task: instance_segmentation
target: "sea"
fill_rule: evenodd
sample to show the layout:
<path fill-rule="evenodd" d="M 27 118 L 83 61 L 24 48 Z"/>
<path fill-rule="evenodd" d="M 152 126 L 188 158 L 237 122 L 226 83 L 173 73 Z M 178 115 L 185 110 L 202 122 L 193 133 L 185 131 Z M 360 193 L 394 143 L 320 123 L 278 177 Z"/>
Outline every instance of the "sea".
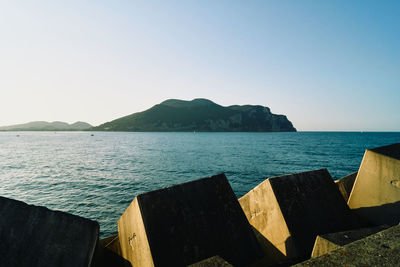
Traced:
<path fill-rule="evenodd" d="M 117 220 L 138 194 L 217 174 L 225 173 L 237 197 L 241 197 L 254 187 L 269 177 L 318 169 L 327 168 L 334 180 L 357 171 L 366 149 L 400 142 L 400 132 L 302 132 L 280 133 L 170 133 L 108 132 L 0 132 L 0 196 L 16 199 L 31 204 L 45 206 L 51 209 L 64 211 L 98 221 L 100 225 L 100 237 L 117 234 Z"/>

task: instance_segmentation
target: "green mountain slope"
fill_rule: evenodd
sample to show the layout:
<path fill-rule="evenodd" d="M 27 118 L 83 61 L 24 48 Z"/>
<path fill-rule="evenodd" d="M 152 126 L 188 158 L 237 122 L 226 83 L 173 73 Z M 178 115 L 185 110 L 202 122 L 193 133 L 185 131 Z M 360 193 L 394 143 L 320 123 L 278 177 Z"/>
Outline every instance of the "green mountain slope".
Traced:
<path fill-rule="evenodd" d="M 72 131 L 87 130 L 89 129 L 93 126 L 85 122 L 76 122 L 72 124 L 70 124 L 63 122 L 57 121 L 53 122 L 39 121 L 35 121 L 33 122 L 29 122 L 29 123 L 6 126 L 0 127 L 0 131 Z"/>
<path fill-rule="evenodd" d="M 92 128 L 91 130 L 100 131 L 229 131 L 233 132 L 238 131 L 274 132 L 283 131 L 296 131 L 291 122 L 283 115 L 276 115 L 271 113 L 268 107 L 247 105 L 243 106 L 238 105 L 226 107 L 221 106 L 207 99 L 196 99 L 189 101 L 171 99 L 158 104 L 147 110 L 142 112 L 132 114 Z"/>

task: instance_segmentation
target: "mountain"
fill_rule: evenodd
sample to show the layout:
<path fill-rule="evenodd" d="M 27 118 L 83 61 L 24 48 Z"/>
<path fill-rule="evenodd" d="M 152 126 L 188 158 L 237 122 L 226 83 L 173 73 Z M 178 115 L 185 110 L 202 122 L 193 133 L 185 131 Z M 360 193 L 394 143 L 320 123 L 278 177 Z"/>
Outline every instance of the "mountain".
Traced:
<path fill-rule="evenodd" d="M 36 121 L 27 123 L 23 124 L 20 124 L 8 126 L 4 126 L 0 127 L 0 131 L 74 131 L 87 130 L 93 127 L 93 126 L 85 122 L 76 122 L 72 124 L 70 124 L 63 122 L 57 121 L 53 122 L 39 121 Z"/>
<path fill-rule="evenodd" d="M 79 121 L 71 124 L 70 123 L 70 128 L 76 130 L 85 130 L 89 129 L 93 127 L 91 124 L 84 122 Z"/>
<path fill-rule="evenodd" d="M 207 99 L 196 99 L 189 101 L 170 99 L 156 105 L 145 111 L 132 114 L 92 128 L 91 130 L 100 131 L 184 131 L 239 132 L 239 131 L 252 132 L 275 132 L 286 131 L 291 132 L 296 131 L 291 122 L 283 115 L 272 114 L 269 108 L 257 105 L 247 105 L 241 106 L 237 105 L 225 107 L 219 105 Z"/>

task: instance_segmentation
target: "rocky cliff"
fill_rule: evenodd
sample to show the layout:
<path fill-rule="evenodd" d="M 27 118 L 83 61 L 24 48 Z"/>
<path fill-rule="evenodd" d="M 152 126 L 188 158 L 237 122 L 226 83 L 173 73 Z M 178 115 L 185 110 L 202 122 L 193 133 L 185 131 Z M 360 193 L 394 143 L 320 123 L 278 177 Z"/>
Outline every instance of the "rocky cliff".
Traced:
<path fill-rule="evenodd" d="M 132 114 L 92 128 L 92 130 L 101 131 L 185 131 L 238 132 L 242 131 L 247 132 L 291 132 L 296 131 L 291 122 L 283 115 L 272 114 L 268 107 L 256 105 L 247 105 L 241 106 L 237 105 L 224 107 L 206 99 L 196 99 L 189 101 L 171 99 L 158 104 L 147 110 L 142 112 Z"/>

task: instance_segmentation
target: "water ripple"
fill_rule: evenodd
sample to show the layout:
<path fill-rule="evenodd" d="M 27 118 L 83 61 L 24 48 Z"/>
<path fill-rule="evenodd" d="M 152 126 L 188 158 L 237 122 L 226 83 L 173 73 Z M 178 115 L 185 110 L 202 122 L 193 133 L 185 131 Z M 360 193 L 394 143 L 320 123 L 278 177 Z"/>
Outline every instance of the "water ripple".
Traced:
<path fill-rule="evenodd" d="M 339 178 L 357 170 L 361 161 L 365 149 L 398 142 L 400 141 L 400 133 L 225 133 L 96 133 L 94 137 L 84 132 L 19 132 L 20 138 L 15 138 L 16 133 L 0 132 L 0 195 L 24 201 L 31 204 L 47 206 L 52 209 L 61 210 L 99 221 L 101 228 L 101 236 L 115 234 L 117 230 L 117 220 L 137 194 L 218 173 L 225 172 L 237 196 L 241 196 L 268 177 L 322 168 L 327 168 L 334 179 Z"/>

